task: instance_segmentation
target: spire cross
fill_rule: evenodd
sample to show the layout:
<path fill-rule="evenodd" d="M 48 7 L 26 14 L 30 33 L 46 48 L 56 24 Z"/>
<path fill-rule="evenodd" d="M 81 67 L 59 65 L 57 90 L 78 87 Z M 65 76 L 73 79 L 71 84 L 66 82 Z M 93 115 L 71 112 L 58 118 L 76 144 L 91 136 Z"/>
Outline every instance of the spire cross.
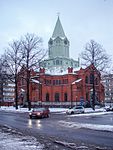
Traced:
<path fill-rule="evenodd" d="M 60 16 L 60 12 L 57 12 L 57 16 L 59 17 Z"/>

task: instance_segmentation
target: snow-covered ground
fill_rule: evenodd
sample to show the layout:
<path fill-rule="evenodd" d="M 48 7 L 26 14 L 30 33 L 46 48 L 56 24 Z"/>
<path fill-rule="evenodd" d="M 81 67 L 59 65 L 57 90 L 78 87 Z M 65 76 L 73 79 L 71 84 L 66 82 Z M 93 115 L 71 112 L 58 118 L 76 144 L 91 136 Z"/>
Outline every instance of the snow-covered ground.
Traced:
<path fill-rule="evenodd" d="M 113 112 L 106 112 L 104 108 L 96 108 L 95 111 L 91 108 L 85 108 L 85 113 L 83 114 L 78 114 L 70 115 L 70 117 L 79 116 L 90 116 L 101 115 L 111 113 L 113 113 Z M 0 106 L 0 110 L 3 110 L 9 112 L 16 112 L 14 113 L 19 112 L 17 113 L 31 112 L 27 109 L 29 108 L 23 108 L 19 107 L 16 111 L 15 107 L 11 106 L 10 107 L 6 107 L 2 106 L 1 108 Z M 50 112 L 53 113 L 61 114 L 62 113 L 66 113 L 67 109 L 68 108 L 49 108 Z M 32 112 L 32 109 L 31 110 Z"/>
<path fill-rule="evenodd" d="M 108 131 L 109 131 L 113 132 L 113 126 L 112 125 L 108 125 L 94 124 L 85 123 L 71 122 L 63 121 L 59 121 L 59 125 L 63 126 L 64 127 L 76 129 L 79 128 L 86 128 L 94 130 Z"/>
<path fill-rule="evenodd" d="M 18 112 L 22 113 L 25 112 L 29 112 L 28 109 L 29 108 L 23 108 L 19 107 L 16 111 L 15 107 L 12 106 L 8 107 L 2 106 L 1 108 L 0 106 L 0 110 L 9 111 Z M 50 112 L 60 113 L 58 112 L 62 113 L 66 112 L 67 109 L 65 108 L 48 108 L 50 109 Z M 31 110 L 32 112 L 32 109 Z"/>
<path fill-rule="evenodd" d="M 77 128 L 87 128 L 95 130 L 98 130 L 109 131 L 113 132 L 113 126 L 109 125 L 110 124 L 106 125 L 98 124 L 99 125 L 92 123 L 94 124 L 85 123 L 71 122 L 63 121 L 59 121 L 59 123 L 61 126 Z M 113 115 L 113 112 L 106 112 L 104 108 L 96 108 L 94 112 L 94 110 L 91 109 L 93 108 L 85 108 L 85 113 L 81 114 L 77 114 L 69 115 L 69 117 L 84 116 L 94 116 L 107 114 L 112 113 Z M 18 112 L 22 113 L 25 112 L 29 112 L 28 109 L 29 108 L 20 108 L 17 110 L 16 111 L 15 107 L 1 107 L 0 110 L 9 111 Z M 66 113 L 67 108 L 50 108 L 50 112 L 52 113 L 56 113 L 60 114 L 62 113 Z M 111 119 L 113 120 L 113 116 Z"/>
<path fill-rule="evenodd" d="M 39 143 L 36 138 L 29 136 L 24 136 L 20 133 L 18 133 L 14 130 L 8 127 L 4 127 L 6 126 L 2 127 L 2 129 L 0 129 L 0 150 L 43 150 L 44 145 Z"/>
<path fill-rule="evenodd" d="M 42 150 L 44 149 L 44 145 L 39 143 L 36 139 L 36 138 L 28 136 L 24 136 L 19 133 L 17 135 L 16 131 L 13 130 L 9 128 L 8 127 L 7 132 L 4 132 L 3 133 L 3 129 L 0 129 L 0 150 L 7 150 L 7 147 L 10 150 Z M 59 125 L 63 127 L 64 126 L 68 128 L 74 128 L 72 129 L 82 128 L 86 128 L 96 130 L 100 130 L 113 132 L 113 126 L 109 125 L 96 124 L 84 123 L 72 122 L 68 122 L 64 120 L 60 120 L 59 123 Z M 107 114 L 112 113 L 113 115 L 113 112 L 106 112 L 104 108 L 97 108 L 95 111 L 90 108 L 85 108 L 85 112 L 84 114 L 80 114 L 68 115 L 68 117 L 85 116 L 93 116 Z M 7 111 L 7 112 L 11 112 L 11 111 L 16 113 L 17 112 L 21 113 L 25 112 L 29 112 L 28 109 L 29 108 L 20 108 L 17 110 L 16 111 L 15 107 L 0 107 L 0 110 Z M 67 108 L 50 108 L 50 112 L 52 113 L 56 113 L 60 114 L 62 113 L 66 113 Z M 11 131 L 12 132 L 8 132 L 10 129 Z M 113 116 L 111 119 L 113 120 Z M 11 134 L 12 133 L 14 134 Z"/>
<path fill-rule="evenodd" d="M 12 106 L 8 107 L 2 106 L 1 108 L 0 106 L 0 110 L 9 111 L 18 112 L 22 113 L 23 112 L 29 112 L 28 109 L 29 108 L 23 108 L 19 107 L 16 111 L 15 107 Z M 49 108 L 50 110 L 50 112 L 59 113 L 65 113 L 67 109 L 68 108 Z M 91 112 L 96 113 L 94 112 L 98 113 L 96 112 L 102 112 L 106 110 L 103 108 L 99 108 L 95 109 L 95 111 L 91 109 L 93 108 L 85 108 L 85 112 L 88 113 L 93 113 Z"/>

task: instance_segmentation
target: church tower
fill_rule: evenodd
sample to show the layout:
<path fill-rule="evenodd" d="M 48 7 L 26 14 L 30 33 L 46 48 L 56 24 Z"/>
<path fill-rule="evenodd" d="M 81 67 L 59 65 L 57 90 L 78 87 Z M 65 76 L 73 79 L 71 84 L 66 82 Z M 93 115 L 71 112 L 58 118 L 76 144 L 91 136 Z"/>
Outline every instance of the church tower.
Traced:
<path fill-rule="evenodd" d="M 69 58 L 69 42 L 66 36 L 65 35 L 64 31 L 61 24 L 59 17 L 58 17 L 54 30 L 53 34 L 48 43 L 49 53 L 49 58 L 52 59 L 50 58 L 62 57 Z"/>
<path fill-rule="evenodd" d="M 59 15 L 53 32 L 53 33 L 48 42 L 48 59 L 45 60 L 40 63 L 40 67 L 46 68 L 45 69 L 46 73 L 54 74 L 57 73 L 55 74 L 60 74 L 67 70 L 68 67 L 76 68 L 79 67 L 79 61 L 74 60 L 69 57 L 69 48 L 70 44 L 68 39 L 65 34 L 61 23 L 60 20 Z"/>

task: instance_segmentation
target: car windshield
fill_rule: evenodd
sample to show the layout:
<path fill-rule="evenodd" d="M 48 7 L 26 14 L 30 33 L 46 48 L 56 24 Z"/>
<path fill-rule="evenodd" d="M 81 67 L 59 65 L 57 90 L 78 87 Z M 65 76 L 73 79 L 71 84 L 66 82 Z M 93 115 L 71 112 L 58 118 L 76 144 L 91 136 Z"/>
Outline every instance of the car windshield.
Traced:
<path fill-rule="evenodd" d="M 45 108 L 34 108 L 33 111 L 41 111 L 45 110 Z"/>
<path fill-rule="evenodd" d="M 74 107 L 74 109 L 83 109 L 83 107 L 79 106 L 78 107 Z"/>

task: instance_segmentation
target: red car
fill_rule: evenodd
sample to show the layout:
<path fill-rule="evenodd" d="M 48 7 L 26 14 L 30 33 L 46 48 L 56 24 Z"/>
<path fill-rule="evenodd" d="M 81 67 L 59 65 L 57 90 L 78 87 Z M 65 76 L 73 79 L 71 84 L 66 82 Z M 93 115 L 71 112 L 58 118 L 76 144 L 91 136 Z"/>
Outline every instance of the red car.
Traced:
<path fill-rule="evenodd" d="M 48 108 L 42 107 L 40 108 L 35 108 L 32 110 L 33 111 L 29 113 L 29 115 L 30 119 L 35 118 L 42 118 L 49 117 L 50 110 Z"/>

